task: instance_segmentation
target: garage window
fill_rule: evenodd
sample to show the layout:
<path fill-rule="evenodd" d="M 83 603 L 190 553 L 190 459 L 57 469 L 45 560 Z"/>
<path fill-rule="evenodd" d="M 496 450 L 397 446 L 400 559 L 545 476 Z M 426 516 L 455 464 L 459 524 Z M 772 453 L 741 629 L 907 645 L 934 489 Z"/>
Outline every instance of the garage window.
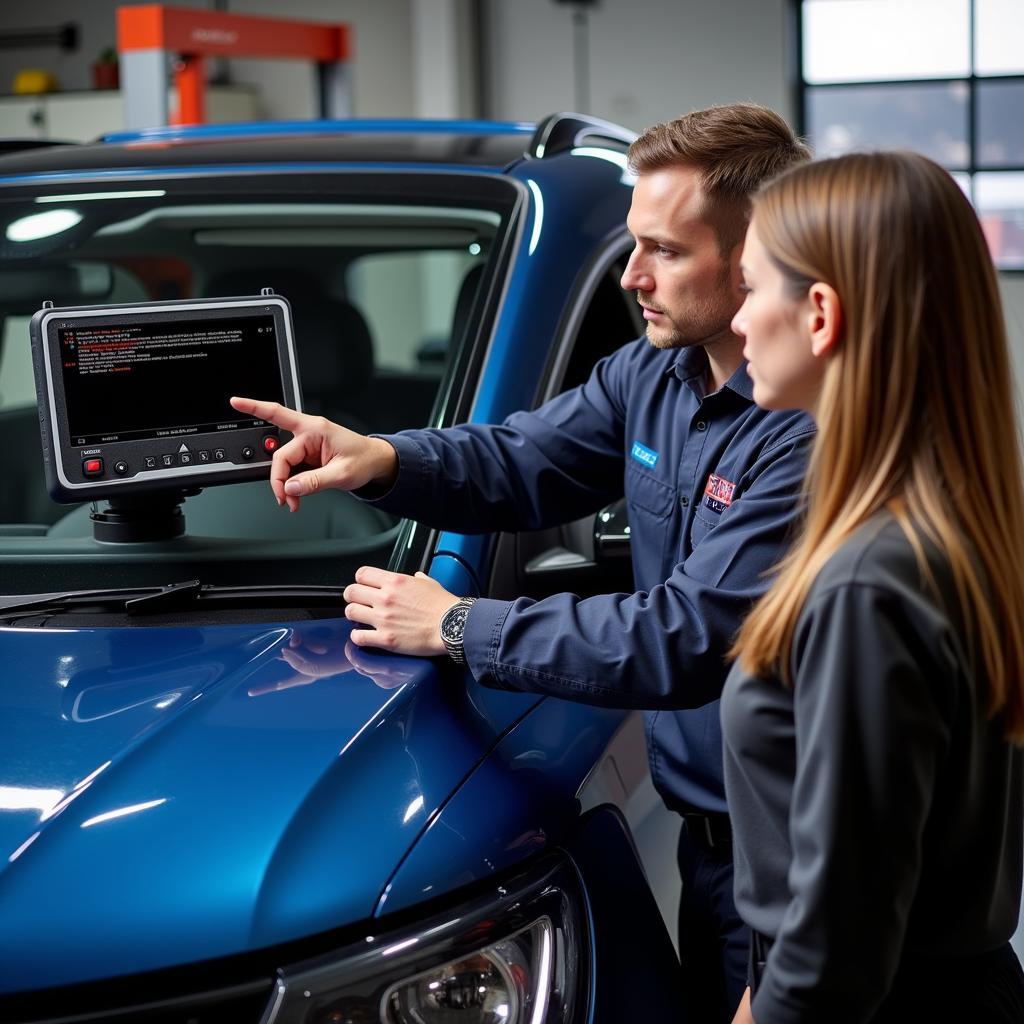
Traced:
<path fill-rule="evenodd" d="M 997 266 L 1004 270 L 1024 270 L 1024 7 L 1019 0 L 799 0 L 798 11 L 800 115 L 803 129 L 819 158 L 859 150 L 907 148 L 922 152 L 949 169 L 976 207 Z"/>

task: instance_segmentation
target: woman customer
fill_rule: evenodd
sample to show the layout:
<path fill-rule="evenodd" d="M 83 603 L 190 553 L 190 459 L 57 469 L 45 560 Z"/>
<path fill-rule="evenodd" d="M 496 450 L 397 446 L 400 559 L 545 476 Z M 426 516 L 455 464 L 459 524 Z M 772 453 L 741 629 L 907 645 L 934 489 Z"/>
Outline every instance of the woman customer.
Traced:
<path fill-rule="evenodd" d="M 1019 918 L 1024 820 L 1024 499 L 1011 367 L 994 271 L 976 215 L 948 173 L 915 154 L 850 155 L 798 168 L 771 182 L 756 199 L 741 262 L 747 296 L 732 325 L 743 338 L 756 402 L 769 409 L 807 409 L 818 421 L 802 534 L 738 636 L 722 703 L 727 796 L 733 817 L 737 907 L 754 932 L 750 987 L 735 1020 L 767 1024 L 947 1021 L 1024 1022 L 1024 974 L 1008 942 Z"/>

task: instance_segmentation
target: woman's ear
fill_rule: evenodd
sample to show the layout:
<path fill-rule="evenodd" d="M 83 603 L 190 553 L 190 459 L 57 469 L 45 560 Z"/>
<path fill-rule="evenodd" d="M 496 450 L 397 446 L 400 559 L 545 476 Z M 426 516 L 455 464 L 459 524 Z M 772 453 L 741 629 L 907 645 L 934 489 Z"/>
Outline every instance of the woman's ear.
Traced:
<path fill-rule="evenodd" d="M 808 294 L 809 311 L 808 316 L 812 354 L 817 357 L 831 354 L 841 338 L 844 318 L 840 299 L 834 288 L 824 282 L 816 282 L 810 286 Z"/>

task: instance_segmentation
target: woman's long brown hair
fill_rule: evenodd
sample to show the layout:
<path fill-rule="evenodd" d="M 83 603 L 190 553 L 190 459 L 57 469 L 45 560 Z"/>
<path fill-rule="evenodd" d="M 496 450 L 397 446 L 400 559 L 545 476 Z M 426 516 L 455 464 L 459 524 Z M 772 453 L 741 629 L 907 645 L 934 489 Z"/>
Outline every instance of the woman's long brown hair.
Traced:
<path fill-rule="evenodd" d="M 743 625 L 733 649 L 746 671 L 763 676 L 776 674 L 791 685 L 791 650 L 798 617 L 821 567 L 852 532 L 883 508 L 895 515 L 925 568 L 922 538 L 935 543 L 948 559 L 972 642 L 972 654 L 990 714 L 1003 713 L 1008 737 L 1024 742 L 1024 490 L 1011 365 L 995 272 L 978 220 L 963 193 L 945 170 L 916 153 L 850 155 L 797 168 L 768 184 L 753 202 L 759 240 L 796 291 L 818 280 L 834 287 L 845 313 L 841 337 L 827 367 L 815 416 L 819 429 L 804 490 L 805 526 L 771 587 Z"/>

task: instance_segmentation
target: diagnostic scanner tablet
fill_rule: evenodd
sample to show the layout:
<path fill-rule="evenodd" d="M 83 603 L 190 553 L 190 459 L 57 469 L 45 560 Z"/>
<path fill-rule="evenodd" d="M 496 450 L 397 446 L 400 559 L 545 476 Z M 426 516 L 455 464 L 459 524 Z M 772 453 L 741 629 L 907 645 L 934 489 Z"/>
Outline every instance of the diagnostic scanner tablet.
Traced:
<path fill-rule="evenodd" d="M 140 493 L 180 490 L 268 477 L 272 455 L 281 442 L 279 430 L 267 422 L 235 411 L 228 402 L 231 395 L 245 395 L 301 408 L 291 313 L 287 300 L 268 289 L 258 296 L 62 308 L 46 304 L 32 317 L 30 328 L 47 485 L 53 500 L 69 503 Z"/>

